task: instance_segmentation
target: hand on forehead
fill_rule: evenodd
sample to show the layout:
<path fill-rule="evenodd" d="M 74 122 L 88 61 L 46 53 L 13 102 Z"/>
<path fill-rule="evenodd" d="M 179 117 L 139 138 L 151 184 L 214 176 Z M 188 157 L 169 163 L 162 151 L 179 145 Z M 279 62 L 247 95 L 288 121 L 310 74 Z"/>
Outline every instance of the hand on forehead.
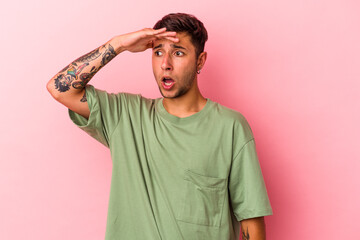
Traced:
<path fill-rule="evenodd" d="M 182 48 L 190 50 L 190 49 L 194 48 L 192 42 L 191 43 L 191 38 L 189 34 L 182 32 L 178 33 L 176 33 L 176 35 L 172 38 L 160 38 L 153 41 L 153 49 L 157 48 L 168 47 L 168 46 L 172 48 Z"/>

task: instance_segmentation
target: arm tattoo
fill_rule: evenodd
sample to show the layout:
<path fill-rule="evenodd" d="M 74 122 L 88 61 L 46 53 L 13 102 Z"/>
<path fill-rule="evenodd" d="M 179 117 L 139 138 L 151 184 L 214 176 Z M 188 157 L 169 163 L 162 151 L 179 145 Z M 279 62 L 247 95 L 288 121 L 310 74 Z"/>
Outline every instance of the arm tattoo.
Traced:
<path fill-rule="evenodd" d="M 89 53 L 84 55 L 85 56 L 80 57 L 73 62 L 89 62 L 94 60 L 98 58 L 101 54 L 99 51 L 100 48 L 98 48 L 94 50 Z"/>
<path fill-rule="evenodd" d="M 116 56 L 116 52 L 115 52 L 113 47 L 109 44 L 109 48 L 107 50 L 103 55 L 102 62 L 102 66 L 106 65 L 109 61 L 110 61 Z"/>
<path fill-rule="evenodd" d="M 71 64 L 66 68 L 64 68 L 66 72 L 67 73 L 63 73 L 59 74 L 55 80 L 55 89 L 57 89 L 61 92 L 64 92 L 69 90 L 70 88 L 70 86 L 73 81 L 78 79 L 78 77 L 79 73 L 90 63 L 85 63 L 78 67 L 78 66 L 75 62 Z"/>
<path fill-rule="evenodd" d="M 85 91 L 83 96 L 81 100 L 79 101 L 82 102 L 87 102 L 86 91 Z"/>
<path fill-rule="evenodd" d="M 96 70 L 96 68 L 97 67 L 93 66 L 89 73 L 82 73 L 80 76 L 80 80 L 82 81 L 77 81 L 73 83 L 72 82 L 72 86 L 76 89 L 81 89 L 85 87 L 85 86 L 90 80 L 97 72 L 99 69 Z"/>
<path fill-rule="evenodd" d="M 248 230 L 248 227 L 245 234 L 245 231 L 242 231 L 242 239 L 245 240 L 249 240 L 250 238 Z"/>
<path fill-rule="evenodd" d="M 99 70 L 116 56 L 116 53 L 113 47 L 109 43 L 108 46 L 104 45 L 82 56 L 61 70 L 58 75 L 55 79 L 55 88 L 60 92 L 65 92 L 69 90 L 71 86 L 76 89 L 83 89 L 90 80 Z M 84 69 L 86 67 L 93 61 L 100 57 L 102 55 L 100 66 L 92 66 L 91 71 L 87 70 L 81 73 Z M 99 50 L 105 47 L 105 50 L 102 54 Z"/>

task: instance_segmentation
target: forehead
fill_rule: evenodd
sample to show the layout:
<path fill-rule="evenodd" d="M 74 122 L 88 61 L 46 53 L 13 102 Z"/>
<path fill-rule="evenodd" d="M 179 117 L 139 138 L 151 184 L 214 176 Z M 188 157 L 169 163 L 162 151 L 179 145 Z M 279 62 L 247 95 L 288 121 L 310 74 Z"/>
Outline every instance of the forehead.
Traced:
<path fill-rule="evenodd" d="M 169 47 L 177 46 L 181 46 L 189 50 L 194 50 L 195 48 L 192 43 L 191 40 L 191 36 L 187 33 L 182 32 L 178 32 L 176 35 L 176 36 L 179 40 L 178 42 L 174 42 L 166 39 L 154 40 L 154 45 L 152 46 L 157 47 L 161 44 L 162 47 L 171 46 Z"/>

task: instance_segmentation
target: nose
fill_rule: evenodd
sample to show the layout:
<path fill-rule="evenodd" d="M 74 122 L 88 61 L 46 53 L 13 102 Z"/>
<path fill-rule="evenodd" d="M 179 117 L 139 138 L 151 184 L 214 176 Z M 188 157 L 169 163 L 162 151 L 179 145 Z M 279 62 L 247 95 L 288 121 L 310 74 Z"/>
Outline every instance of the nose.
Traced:
<path fill-rule="evenodd" d="M 165 55 L 164 53 L 164 55 L 161 66 L 162 70 L 172 70 L 171 58 L 167 52 Z"/>

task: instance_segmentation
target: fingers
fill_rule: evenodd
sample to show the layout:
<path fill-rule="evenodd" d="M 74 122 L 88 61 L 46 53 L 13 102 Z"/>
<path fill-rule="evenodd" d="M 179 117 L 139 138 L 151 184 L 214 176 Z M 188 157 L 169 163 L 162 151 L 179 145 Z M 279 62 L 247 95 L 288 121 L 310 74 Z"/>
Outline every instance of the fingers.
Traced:
<path fill-rule="evenodd" d="M 169 32 L 158 33 L 160 34 L 156 34 L 153 36 L 160 37 L 175 37 L 177 33 L 173 31 L 167 31 Z"/>
<path fill-rule="evenodd" d="M 166 30 L 165 26 L 164 28 L 158 29 L 157 30 L 151 29 L 146 29 L 147 31 L 147 35 L 149 36 L 153 36 L 158 38 L 167 37 L 175 37 L 177 33 L 173 31 L 166 31 Z"/>
<path fill-rule="evenodd" d="M 177 33 L 175 32 L 165 32 L 163 33 L 158 34 L 153 36 L 156 37 L 157 40 L 164 39 L 166 39 L 174 42 L 178 42 L 179 40 L 176 36 Z"/>
<path fill-rule="evenodd" d="M 146 48 L 153 48 L 154 46 L 154 41 L 158 40 L 165 39 L 175 42 L 179 42 L 179 40 L 176 36 L 177 33 L 173 31 L 166 31 L 166 28 L 157 29 L 157 30 L 152 29 L 148 28 L 149 29 L 143 29 L 147 31 L 146 36 L 147 34 L 146 40 L 148 41 L 146 44 Z"/>
<path fill-rule="evenodd" d="M 153 34 L 155 35 L 156 34 L 162 33 L 166 31 L 166 27 L 162 28 L 156 30 L 153 30 Z"/>
<path fill-rule="evenodd" d="M 179 42 L 179 39 L 175 37 L 162 37 L 160 38 L 155 38 L 149 41 L 147 45 L 147 48 L 153 48 L 154 46 L 154 41 L 157 40 L 161 39 L 165 39 L 175 42 Z"/>
<path fill-rule="evenodd" d="M 174 37 L 165 37 L 165 39 L 175 42 L 179 42 L 179 39 Z"/>

